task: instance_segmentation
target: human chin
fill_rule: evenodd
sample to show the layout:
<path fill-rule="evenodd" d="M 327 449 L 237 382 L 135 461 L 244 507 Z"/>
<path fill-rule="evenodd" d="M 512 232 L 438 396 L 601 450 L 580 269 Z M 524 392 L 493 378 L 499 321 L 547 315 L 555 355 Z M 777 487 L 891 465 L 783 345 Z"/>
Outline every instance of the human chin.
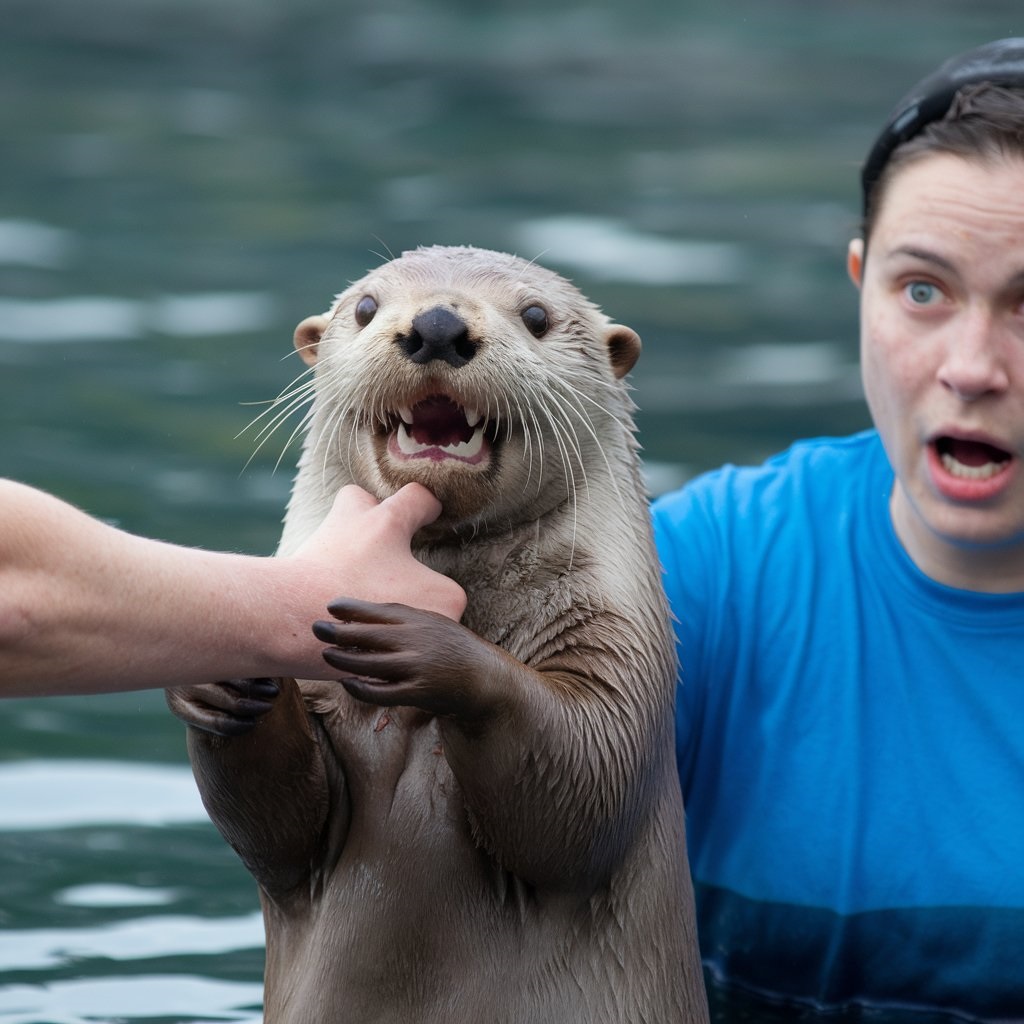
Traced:
<path fill-rule="evenodd" d="M 1024 497 L 1021 493 L 1020 459 L 1001 448 L 991 451 L 952 445 L 945 434 L 926 444 L 921 484 L 913 501 L 918 515 L 934 536 L 954 547 L 998 547 L 1019 542 L 1024 535 Z"/>

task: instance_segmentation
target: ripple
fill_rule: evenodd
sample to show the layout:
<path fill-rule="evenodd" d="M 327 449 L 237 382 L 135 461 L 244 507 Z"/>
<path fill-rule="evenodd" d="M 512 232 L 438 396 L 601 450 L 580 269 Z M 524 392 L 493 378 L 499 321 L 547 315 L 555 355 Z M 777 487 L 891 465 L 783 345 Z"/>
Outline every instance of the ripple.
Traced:
<path fill-rule="evenodd" d="M 106 825 L 160 826 L 209 821 L 188 767 L 128 762 L 68 759 L 19 761 L 0 765 L 0 832 Z"/>
<path fill-rule="evenodd" d="M 220 292 L 189 295 L 162 296 L 150 301 L 104 296 L 76 296 L 41 299 L 0 298 L 0 340 L 27 344 L 46 343 L 134 340 L 154 332 L 176 337 L 199 337 L 229 335 L 267 328 L 274 322 L 275 304 L 271 295 L 255 292 Z"/>
<path fill-rule="evenodd" d="M 81 907 L 121 907 L 160 906 L 172 903 L 176 897 L 176 892 L 168 889 L 145 888 L 129 885 L 102 883 L 74 885 L 54 895 L 55 902 L 63 905 Z"/>
<path fill-rule="evenodd" d="M 638 232 L 610 219 L 579 216 L 562 216 L 524 221 L 516 229 L 516 239 L 522 253 L 529 258 L 535 256 L 547 263 L 574 267 L 597 279 L 655 286 L 690 284 L 729 284 L 744 279 L 744 263 L 740 247 L 734 244 L 676 239 Z"/>
<path fill-rule="evenodd" d="M 263 1019 L 257 1008 L 261 1005 L 262 988 L 260 984 L 234 982 L 184 975 L 152 975 L 127 978 L 97 978 L 51 982 L 44 985 L 14 985 L 0 988 L 0 1020 L 5 1024 L 93 1024 L 98 1020 L 151 1020 L 158 1007 L 161 1018 L 187 1018 L 195 1024 L 226 1020 L 257 1024 Z"/>
<path fill-rule="evenodd" d="M 15 265 L 51 269 L 61 268 L 65 265 L 74 246 L 75 236 L 69 231 L 29 220 L 3 219 L 0 223 L 0 265 Z"/>
<path fill-rule="evenodd" d="M 263 916 L 257 911 L 246 915 L 229 918 L 207 919 L 184 915 L 158 915 L 81 928 L 49 928 L 0 931 L 0 958 L 4 971 L 49 970 L 87 959 L 107 959 L 124 962 L 159 957 L 209 955 L 264 948 Z"/>

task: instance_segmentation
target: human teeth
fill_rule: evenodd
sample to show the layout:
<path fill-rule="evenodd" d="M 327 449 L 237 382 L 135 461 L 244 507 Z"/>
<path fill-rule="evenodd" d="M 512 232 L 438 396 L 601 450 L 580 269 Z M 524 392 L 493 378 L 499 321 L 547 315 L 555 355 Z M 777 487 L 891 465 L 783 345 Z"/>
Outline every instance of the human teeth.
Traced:
<path fill-rule="evenodd" d="M 969 466 L 960 462 L 947 452 L 941 455 L 942 463 L 946 470 L 956 477 L 970 479 L 987 479 L 1000 472 L 1005 463 L 1000 462 L 989 462 L 976 466 Z"/>

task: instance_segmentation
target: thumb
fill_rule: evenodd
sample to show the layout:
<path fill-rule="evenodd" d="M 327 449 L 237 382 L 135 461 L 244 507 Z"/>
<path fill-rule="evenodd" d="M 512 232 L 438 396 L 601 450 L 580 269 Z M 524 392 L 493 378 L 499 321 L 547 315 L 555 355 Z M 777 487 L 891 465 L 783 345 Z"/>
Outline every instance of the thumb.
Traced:
<path fill-rule="evenodd" d="M 425 487 L 417 483 L 411 483 L 404 486 L 398 491 L 381 502 L 381 507 L 387 510 L 406 537 L 410 540 L 418 529 L 436 520 L 442 511 L 442 505 L 434 495 Z"/>

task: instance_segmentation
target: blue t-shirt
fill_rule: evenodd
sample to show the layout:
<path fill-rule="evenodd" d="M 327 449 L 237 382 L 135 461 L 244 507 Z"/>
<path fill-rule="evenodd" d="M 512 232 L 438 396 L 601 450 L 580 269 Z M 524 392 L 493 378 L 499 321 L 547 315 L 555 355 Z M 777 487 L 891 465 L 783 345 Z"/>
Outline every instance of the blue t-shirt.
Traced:
<path fill-rule="evenodd" d="M 686 805 L 690 864 L 695 882 L 702 949 L 711 1000 L 755 1007 L 802 1004 L 823 1009 L 864 1003 L 884 1012 L 882 1019 L 930 1020 L 950 1011 L 979 1019 L 1024 1018 L 1024 593 L 994 595 L 951 589 L 919 572 L 894 534 L 888 508 L 894 477 L 875 431 L 847 438 L 805 441 L 758 468 L 724 467 L 655 502 L 653 515 L 667 592 L 675 614 L 682 667 L 677 706 L 677 757 Z"/>

